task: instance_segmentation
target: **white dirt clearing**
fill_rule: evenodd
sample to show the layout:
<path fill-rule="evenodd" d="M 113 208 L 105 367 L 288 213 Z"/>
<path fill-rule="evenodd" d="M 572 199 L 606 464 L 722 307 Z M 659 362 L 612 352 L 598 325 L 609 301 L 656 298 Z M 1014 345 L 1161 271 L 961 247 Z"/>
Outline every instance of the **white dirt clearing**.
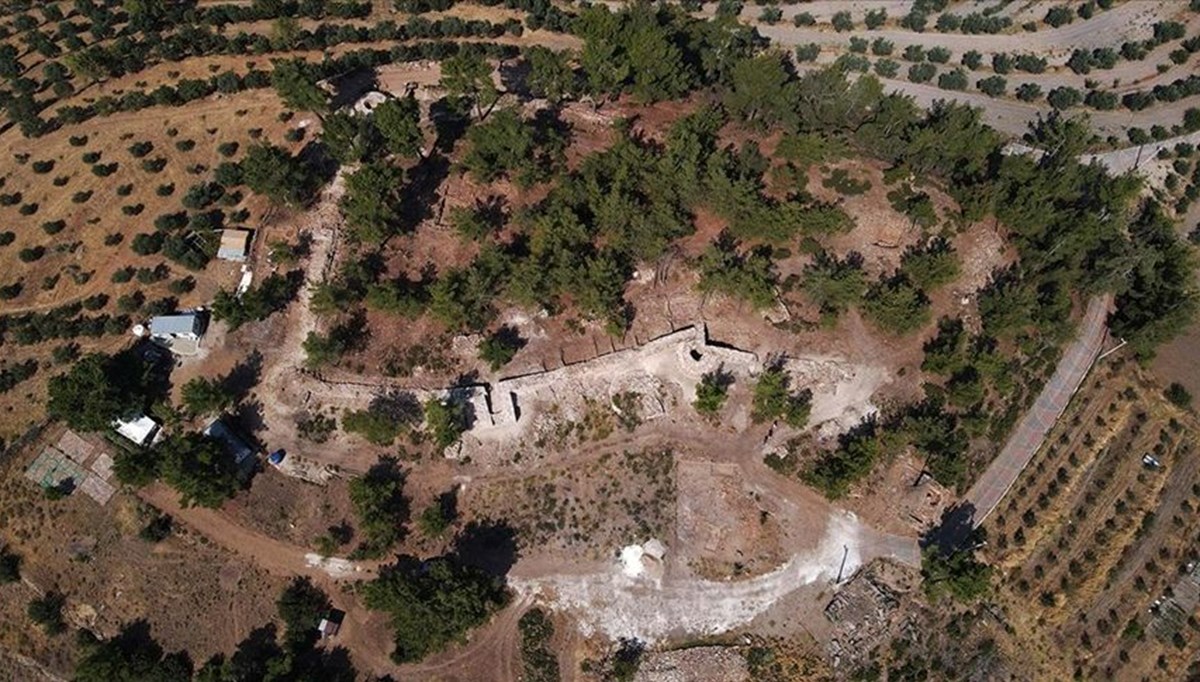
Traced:
<path fill-rule="evenodd" d="M 558 575 L 525 578 L 518 575 L 510 576 L 510 586 L 523 597 L 537 597 L 547 602 L 551 608 L 588 614 L 578 620 L 581 631 L 586 637 L 599 632 L 611 638 L 633 637 L 650 644 L 678 635 L 704 636 L 723 633 L 749 622 L 789 594 L 819 581 L 834 583 L 840 574 L 844 581 L 862 565 L 877 558 L 886 557 L 912 564 L 919 562 L 919 552 L 914 539 L 878 535 L 858 522 L 853 515 L 842 512 L 829 516 L 822 539 L 812 550 L 798 553 L 773 572 L 745 581 L 718 581 L 673 577 L 669 558 L 666 575 L 659 584 L 626 574 L 620 561 L 613 561 L 609 569 L 585 575 Z"/>

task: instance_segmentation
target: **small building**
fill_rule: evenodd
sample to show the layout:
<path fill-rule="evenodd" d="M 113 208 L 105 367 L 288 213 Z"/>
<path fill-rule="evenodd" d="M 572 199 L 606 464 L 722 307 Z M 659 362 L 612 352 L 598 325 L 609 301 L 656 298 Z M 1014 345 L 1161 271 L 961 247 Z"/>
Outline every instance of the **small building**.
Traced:
<path fill-rule="evenodd" d="M 332 609 L 326 616 L 320 619 L 317 629 L 322 639 L 332 637 L 338 634 L 341 625 L 345 617 L 345 613 L 337 609 Z"/>
<path fill-rule="evenodd" d="M 233 456 L 239 466 L 245 467 L 252 463 L 255 450 L 218 417 L 203 430 L 204 435 L 220 443 L 227 453 Z"/>
<path fill-rule="evenodd" d="M 123 437 L 139 446 L 146 446 L 152 443 L 159 430 L 159 424 L 150 417 L 142 415 L 125 419 L 118 419 L 112 422 L 111 426 Z"/>
<path fill-rule="evenodd" d="M 242 229 L 222 229 L 220 242 L 217 254 L 217 258 L 228 261 L 243 262 L 248 256 L 252 233 L 248 230 Z"/>
<path fill-rule="evenodd" d="M 150 334 L 153 338 L 164 341 L 179 339 L 185 339 L 195 341 L 199 339 L 203 332 L 203 322 L 198 314 L 194 312 L 186 312 L 174 314 L 158 316 L 151 319 L 149 327 Z"/>

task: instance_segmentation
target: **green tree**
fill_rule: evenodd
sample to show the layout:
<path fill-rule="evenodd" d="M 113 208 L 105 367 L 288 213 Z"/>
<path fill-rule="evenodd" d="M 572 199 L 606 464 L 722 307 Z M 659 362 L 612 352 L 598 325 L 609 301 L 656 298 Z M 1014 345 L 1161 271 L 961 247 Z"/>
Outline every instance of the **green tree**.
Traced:
<path fill-rule="evenodd" d="M 296 577 L 284 588 L 276 602 L 277 611 L 286 628 L 286 636 L 289 641 L 301 641 L 316 633 L 316 629 L 320 619 L 326 616 L 330 612 L 331 604 L 327 595 L 306 577 Z"/>
<path fill-rule="evenodd" d="M 739 61 L 733 68 L 731 85 L 725 90 L 724 105 L 734 115 L 749 123 L 756 123 L 766 126 L 785 121 L 791 113 L 790 102 L 790 83 L 792 78 L 783 55 L 776 52 L 766 52 L 757 56 Z"/>
<path fill-rule="evenodd" d="M 401 218 L 400 205 L 401 199 L 400 192 L 404 171 L 381 161 L 364 164 L 360 169 L 346 177 L 346 191 L 340 203 L 352 237 L 363 243 L 373 245 L 381 244 L 396 233 Z"/>
<path fill-rule="evenodd" d="M 901 261 L 901 272 L 919 288 L 923 290 L 931 290 L 953 280 L 958 276 L 960 269 L 954 249 L 946 239 L 939 237 L 924 245 L 911 247 L 903 255 Z"/>
<path fill-rule="evenodd" d="M 438 449 L 444 449 L 456 443 L 467 428 L 467 416 L 465 404 L 455 401 L 443 401 L 435 399 L 429 399 L 424 406 L 424 410 L 426 429 Z"/>
<path fill-rule="evenodd" d="M 368 607 L 388 613 L 393 629 L 395 648 L 391 656 L 397 664 L 418 661 L 456 641 L 463 641 L 470 630 L 480 625 L 495 611 L 507 603 L 509 596 L 502 582 L 474 568 L 463 565 L 449 557 L 436 557 L 423 562 L 407 559 L 383 570 L 379 578 L 363 586 L 363 597 Z"/>
<path fill-rule="evenodd" d="M 745 254 L 739 253 L 739 243 L 726 233 L 722 233 L 714 243 L 710 245 L 702 255 L 699 263 L 700 279 L 697 286 L 702 293 L 717 292 L 747 300 L 756 310 L 774 305 L 776 276 L 769 246 L 756 247 Z"/>
<path fill-rule="evenodd" d="M 515 327 L 504 325 L 480 341 L 479 348 L 479 358 L 488 363 L 492 370 L 496 371 L 510 362 L 516 354 L 526 343 Z"/>
<path fill-rule="evenodd" d="M 1191 323 L 1198 310 L 1195 282 L 1195 262 L 1191 250 L 1175 234 L 1171 222 L 1156 203 L 1149 201 L 1129 227 L 1130 239 L 1134 247 L 1134 259 L 1125 278 L 1124 286 L 1116 298 L 1116 309 L 1110 317 L 1109 324 L 1113 334 L 1128 341 L 1141 358 L 1152 357 L 1156 346 L 1172 338 Z"/>
<path fill-rule="evenodd" d="M 866 286 L 865 274 L 862 269 L 862 256 L 856 252 L 849 253 L 845 259 L 839 259 L 822 250 L 804 270 L 801 280 L 801 285 L 806 295 L 819 307 L 823 320 L 830 323 L 836 320 L 839 315 L 850 307 L 859 304 Z"/>
<path fill-rule="evenodd" d="M 390 392 L 373 399 L 366 410 L 350 411 L 345 412 L 342 418 L 342 429 L 349 433 L 357 433 L 373 444 L 380 445 L 390 445 L 398 435 L 412 427 L 420 421 L 422 415 L 421 406 L 411 394 L 406 392 Z"/>
<path fill-rule="evenodd" d="M 806 425 L 811 408 L 812 392 L 807 388 L 792 394 L 790 387 L 790 376 L 781 364 L 775 364 L 765 368 L 758 378 L 753 390 L 751 417 L 755 423 L 760 423 L 780 419 L 793 428 L 802 428 Z"/>
<path fill-rule="evenodd" d="M 100 354 L 89 354 L 80 359 L 67 373 L 50 379 L 47 409 L 50 416 L 63 421 L 73 428 L 85 431 L 104 431 L 115 419 L 143 409 L 147 393 L 147 382 L 143 368 L 137 360 L 126 354 L 115 356 Z"/>
<path fill-rule="evenodd" d="M 232 331 L 249 322 L 264 320 L 272 314 L 283 310 L 295 297 L 302 283 L 302 272 L 294 271 L 284 275 L 273 273 L 256 285 L 246 290 L 239 296 L 224 289 L 219 289 L 211 305 L 213 319 L 226 321 Z"/>
<path fill-rule="evenodd" d="M 440 85 L 452 95 L 467 100 L 474 108 L 477 120 L 482 120 L 486 117 L 498 100 L 500 95 L 493 81 L 492 68 L 480 53 L 470 49 L 463 49 L 457 54 L 443 61 Z"/>
<path fill-rule="evenodd" d="M 285 150 L 277 146 L 266 144 L 256 144 L 249 148 L 245 157 L 240 163 L 244 183 L 253 191 L 268 198 L 277 203 L 295 206 L 301 205 L 311 197 L 313 192 L 313 176 L 311 171 L 301 159 L 292 156 Z"/>
<path fill-rule="evenodd" d="M 352 164 L 374 158 L 384 146 L 384 139 L 376 126 L 375 116 L 367 117 L 345 112 L 334 112 L 324 119 L 321 135 L 321 140 L 331 156 L 342 164 Z"/>
<path fill-rule="evenodd" d="M 271 77 L 271 83 L 280 98 L 288 108 L 298 111 L 306 111 L 314 113 L 319 117 L 326 113 L 328 108 L 328 98 L 326 93 L 316 84 L 316 80 L 311 76 L 309 68 L 302 59 L 275 61 Z"/>
<path fill-rule="evenodd" d="M 733 375 L 720 368 L 704 373 L 696 387 L 696 394 L 692 406 L 703 415 L 711 417 L 718 413 L 727 399 L 729 389 L 733 382 Z"/>
<path fill-rule="evenodd" d="M 379 557 L 404 538 L 404 525 L 409 519 L 409 503 L 404 493 L 405 478 L 395 458 L 383 457 L 361 477 L 352 480 L 349 485 L 349 493 L 358 521 L 358 529 L 363 541 L 356 554 L 366 557 Z"/>
<path fill-rule="evenodd" d="M 420 155 L 424 140 L 420 124 L 420 109 L 415 97 L 411 96 L 400 99 L 389 99 L 375 108 L 373 116 L 376 127 L 384 139 L 388 151 L 403 158 L 412 158 Z"/>
<path fill-rule="evenodd" d="M 634 5 L 630 11 L 630 16 L 624 35 L 633 81 L 631 89 L 634 96 L 642 102 L 652 102 L 676 98 L 687 92 L 691 85 L 691 75 L 686 66 L 683 53 L 672 41 L 665 28 L 660 22 L 657 13 L 648 5 Z"/>
<path fill-rule="evenodd" d="M 619 94 L 631 73 L 629 59 L 624 47 L 622 20 L 604 5 L 590 5 L 581 11 L 575 23 L 575 31 L 585 42 L 580 57 L 580 62 L 587 79 L 588 88 L 593 95 L 606 95 L 614 97 Z"/>
<path fill-rule="evenodd" d="M 904 334 L 918 329 L 926 324 L 930 317 L 930 305 L 927 296 L 903 275 L 899 274 L 879 281 L 871 285 L 865 294 L 862 309 L 866 316 L 882 329 L 893 334 Z"/>
<path fill-rule="evenodd" d="M 921 574 L 926 592 L 932 596 L 948 594 L 957 600 L 968 603 L 976 601 L 988 592 L 993 568 L 976 560 L 973 550 L 953 550 L 948 553 L 936 545 L 931 545 L 922 552 L 922 565 Z"/>
<path fill-rule="evenodd" d="M 234 459 L 219 442 L 199 433 L 192 432 L 170 436 L 154 447 L 159 477 L 179 493 L 181 505 L 187 507 L 195 505 L 217 509 L 240 488 L 242 479 L 238 465 Z"/>
<path fill-rule="evenodd" d="M 190 413 L 197 416 L 209 415 L 221 412 L 233 405 L 235 398 L 234 394 L 221 379 L 201 377 L 195 377 L 183 385 L 181 392 L 181 399 L 186 410 Z"/>
<path fill-rule="evenodd" d="M 479 182 L 491 182 L 505 174 L 516 171 L 515 179 L 522 184 L 528 185 L 545 178 L 552 164 L 552 159 L 562 148 L 563 144 L 561 139 L 552 135 L 544 135 L 539 139 L 535 124 L 523 120 L 515 109 L 505 108 L 498 111 L 486 122 L 472 127 L 467 133 L 468 149 L 461 163 Z"/>
<path fill-rule="evenodd" d="M 533 46 L 525 52 L 525 58 L 529 68 L 527 83 L 532 93 L 536 96 L 545 98 L 556 104 L 575 95 L 577 78 L 568 61 L 568 55 L 542 46 Z"/>

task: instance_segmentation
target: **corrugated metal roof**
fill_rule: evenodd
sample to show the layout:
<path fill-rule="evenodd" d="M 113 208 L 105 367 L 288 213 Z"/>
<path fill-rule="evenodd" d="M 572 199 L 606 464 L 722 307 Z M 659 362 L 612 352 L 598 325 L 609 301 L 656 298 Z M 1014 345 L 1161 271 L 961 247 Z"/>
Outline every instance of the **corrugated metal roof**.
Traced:
<path fill-rule="evenodd" d="M 251 232 L 247 230 L 237 229 L 226 229 L 221 231 L 221 239 L 217 254 L 218 258 L 226 260 L 244 260 L 248 252 Z"/>
<path fill-rule="evenodd" d="M 254 454 L 253 449 L 219 419 L 216 419 L 204 429 L 203 434 L 219 442 L 235 459 L 238 464 L 242 464 L 245 460 Z"/>
<path fill-rule="evenodd" d="M 183 334 L 195 334 L 198 321 L 197 316 L 193 313 L 178 314 L 158 316 L 151 319 L 150 324 L 151 334 L 157 336 Z"/>

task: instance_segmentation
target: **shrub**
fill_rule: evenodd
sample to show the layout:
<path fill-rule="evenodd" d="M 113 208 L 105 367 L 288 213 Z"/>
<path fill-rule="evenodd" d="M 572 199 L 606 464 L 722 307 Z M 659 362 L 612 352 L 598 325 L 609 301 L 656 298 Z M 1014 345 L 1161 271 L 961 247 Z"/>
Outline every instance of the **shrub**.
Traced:
<path fill-rule="evenodd" d="M 153 142 L 148 141 L 141 141 L 133 144 L 127 149 L 131 156 L 139 159 L 148 155 L 154 148 Z"/>
<path fill-rule="evenodd" d="M 40 161 L 36 161 L 31 164 L 31 168 L 35 174 L 47 174 L 53 170 L 55 163 L 53 160 L 42 160 Z"/>
<path fill-rule="evenodd" d="M 66 222 L 62 219 L 54 221 L 49 221 L 42 223 L 41 227 L 46 234 L 53 235 L 62 231 L 66 226 Z"/>
<path fill-rule="evenodd" d="M 30 619 L 42 627 L 45 633 L 52 636 L 61 634 L 67 630 L 67 625 L 63 617 L 62 611 L 66 600 L 63 594 L 53 591 L 49 591 L 44 595 L 31 601 L 28 606 L 27 613 Z"/>
<path fill-rule="evenodd" d="M 960 69 L 955 70 L 941 74 L 938 79 L 938 87 L 946 90 L 959 91 L 965 90 L 968 86 L 969 82 L 966 73 Z"/>
<path fill-rule="evenodd" d="M 794 26 L 799 27 L 811 26 L 815 25 L 816 21 L 815 17 L 810 12 L 802 12 L 795 15 L 794 14 L 793 21 Z"/>
<path fill-rule="evenodd" d="M 911 82 L 918 83 L 925 83 L 930 81 L 936 73 L 937 69 L 933 64 L 927 63 L 918 63 L 910 66 L 908 70 L 908 78 Z"/>
<path fill-rule="evenodd" d="M 733 375 L 719 368 L 702 375 L 701 381 L 697 385 L 695 398 L 692 406 L 700 413 L 707 416 L 713 416 L 717 414 L 727 399 L 729 387 L 733 384 Z"/>
<path fill-rule="evenodd" d="M 98 177 L 106 177 L 117 171 L 119 164 L 115 162 L 107 164 L 96 164 L 91 167 L 91 172 Z"/>
<path fill-rule="evenodd" d="M 798 45 L 795 50 L 796 58 L 798 62 L 813 62 L 819 57 L 821 50 L 820 46 L 816 43 L 810 43 L 802 45 Z"/>
<path fill-rule="evenodd" d="M 88 141 L 88 135 L 81 135 L 79 136 L 70 136 L 68 141 L 71 146 L 76 147 L 81 147 L 86 145 Z"/>
<path fill-rule="evenodd" d="M 38 203 L 33 202 L 22 205 L 18 210 L 19 214 L 23 216 L 31 216 L 37 213 L 40 207 Z"/>
<path fill-rule="evenodd" d="M 11 244 L 15 241 L 16 236 L 14 232 L 10 231 L 4 231 L 0 233 L 0 247 L 7 246 Z"/>
<path fill-rule="evenodd" d="M 900 64 L 890 59 L 881 59 L 876 62 L 874 66 L 875 71 L 880 77 L 887 78 L 894 78 L 898 73 Z"/>
<path fill-rule="evenodd" d="M 845 32 L 853 30 L 854 24 L 850 11 L 838 11 L 832 17 L 831 22 L 834 29 L 839 32 Z"/>
<path fill-rule="evenodd" d="M 520 336 L 517 330 L 513 327 L 505 325 L 501 327 L 495 332 L 482 340 L 479 345 L 479 358 L 488 363 L 492 370 L 496 371 L 510 362 L 516 354 L 527 343 Z"/>
<path fill-rule="evenodd" d="M 85 152 L 82 156 L 82 162 L 89 164 L 93 164 L 98 163 L 100 159 L 102 154 L 98 151 L 94 151 L 90 152 Z"/>
<path fill-rule="evenodd" d="M 934 63 L 943 64 L 948 63 L 952 55 L 949 49 L 940 46 L 929 49 L 927 56 L 928 60 Z"/>
<path fill-rule="evenodd" d="M 193 150 L 196 144 L 194 140 L 188 139 L 176 141 L 175 146 L 176 149 L 181 152 L 189 152 Z"/>
<path fill-rule="evenodd" d="M 158 173 L 165 169 L 167 163 L 167 159 L 163 157 L 157 157 L 153 159 L 144 159 L 141 163 L 142 170 L 149 173 Z"/>
<path fill-rule="evenodd" d="M 218 153 L 222 156 L 227 158 L 235 155 L 239 148 L 239 143 L 235 141 L 231 141 L 220 144 L 217 148 Z"/>
<path fill-rule="evenodd" d="M 976 82 L 976 87 L 982 92 L 992 97 L 997 97 L 1001 96 L 1005 93 L 1007 85 L 1006 79 L 1001 76 L 994 75 L 981 79 Z"/>
<path fill-rule="evenodd" d="M 38 245 L 39 246 L 27 247 L 18 252 L 19 257 L 22 262 L 29 263 L 39 260 L 45 255 L 46 251 L 45 247 Z"/>
<path fill-rule="evenodd" d="M 175 190 L 175 185 L 171 183 L 158 185 L 156 189 L 156 195 L 162 197 L 167 197 L 172 195 Z"/>
<path fill-rule="evenodd" d="M 133 192 L 134 186 L 133 184 L 124 184 L 119 186 L 116 190 L 117 196 L 124 197 L 130 196 Z"/>
<path fill-rule="evenodd" d="M 1192 401 L 1192 396 L 1188 390 L 1181 384 L 1177 382 L 1172 382 L 1164 391 L 1164 396 L 1169 402 L 1182 409 L 1186 409 L 1190 408 Z"/>
<path fill-rule="evenodd" d="M 1037 83 L 1023 83 L 1017 87 L 1016 94 L 1018 99 L 1027 102 L 1033 102 L 1040 98 L 1042 94 L 1042 89 Z"/>

